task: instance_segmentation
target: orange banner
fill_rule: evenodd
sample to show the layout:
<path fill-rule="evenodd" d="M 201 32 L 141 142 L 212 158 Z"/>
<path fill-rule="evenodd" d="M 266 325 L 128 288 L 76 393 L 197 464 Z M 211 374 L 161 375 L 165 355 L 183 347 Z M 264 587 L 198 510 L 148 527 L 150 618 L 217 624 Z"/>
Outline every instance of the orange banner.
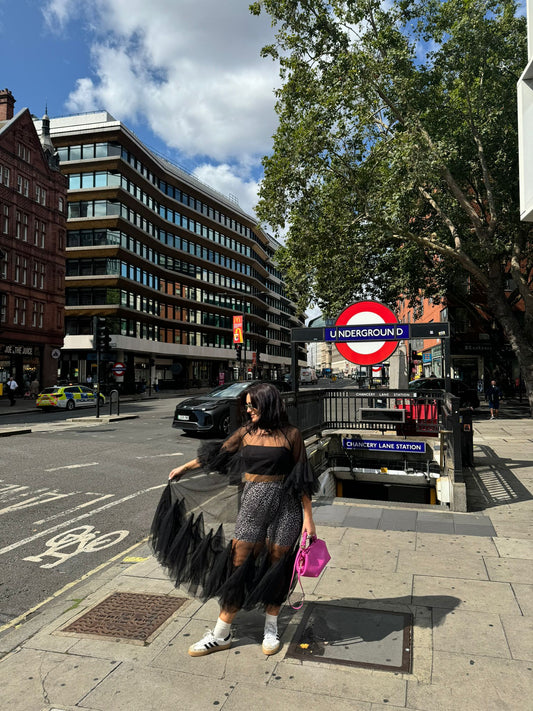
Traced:
<path fill-rule="evenodd" d="M 244 343 L 243 333 L 244 329 L 244 315 L 237 315 L 233 317 L 233 340 L 234 344 L 240 344 Z"/>

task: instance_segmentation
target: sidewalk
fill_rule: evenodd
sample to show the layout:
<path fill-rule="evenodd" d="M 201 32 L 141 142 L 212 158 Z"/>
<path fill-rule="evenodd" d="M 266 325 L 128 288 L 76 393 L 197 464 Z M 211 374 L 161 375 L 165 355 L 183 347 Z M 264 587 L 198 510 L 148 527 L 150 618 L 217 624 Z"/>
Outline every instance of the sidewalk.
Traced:
<path fill-rule="evenodd" d="M 336 711 L 449 711 L 523 711 L 530 707 L 533 686 L 533 421 L 516 412 L 505 418 L 505 403 L 500 420 L 475 422 L 475 467 L 466 479 L 473 512 L 459 515 L 438 508 L 355 504 L 346 499 L 315 506 L 319 535 L 326 539 L 333 559 L 319 579 L 304 579 L 307 602 L 299 612 L 284 607 L 280 619 L 282 649 L 270 658 L 261 653 L 262 617 L 259 613 L 239 613 L 234 625 L 234 643 L 229 650 L 199 658 L 188 657 L 187 648 L 215 622 L 219 610 L 213 601 L 203 605 L 173 588 L 143 542 L 40 607 L 25 620 L 14 621 L 0 633 L 1 706 L 12 711 L 171 711 L 196 711 L 215 707 L 229 711 L 243 711 L 260 707 L 274 711 L 301 708 L 318 711 L 328 706 Z M 105 638 L 110 619 L 91 629 L 67 633 L 63 630 L 114 593 L 133 593 L 156 596 L 144 599 L 140 610 L 153 612 L 154 624 L 145 643 Z M 159 627 L 154 603 L 181 606 Z M 407 671 L 393 670 L 411 654 Z M 412 616 L 412 638 L 402 632 Z M 123 637 L 135 627 L 123 626 Z"/>

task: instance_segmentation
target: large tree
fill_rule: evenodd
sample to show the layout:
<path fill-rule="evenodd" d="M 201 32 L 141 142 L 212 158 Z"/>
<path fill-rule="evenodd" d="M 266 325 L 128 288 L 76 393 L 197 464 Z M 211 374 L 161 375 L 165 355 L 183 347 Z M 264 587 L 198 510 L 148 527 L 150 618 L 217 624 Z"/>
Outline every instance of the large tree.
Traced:
<path fill-rule="evenodd" d="M 258 214 L 273 229 L 287 234 L 278 258 L 302 306 L 315 302 L 331 315 L 357 297 L 372 296 L 392 304 L 399 295 L 443 296 L 459 284 L 472 295 L 481 293 L 485 312 L 500 323 L 517 357 L 533 409 L 533 316 L 531 227 L 519 220 L 516 83 L 527 62 L 526 24 L 515 2 L 490 0 L 265 0 L 251 4 L 252 13 L 268 12 L 276 29 L 276 42 L 262 51 L 281 63 L 282 85 L 277 94 L 278 126 L 271 155 L 265 158 Z"/>

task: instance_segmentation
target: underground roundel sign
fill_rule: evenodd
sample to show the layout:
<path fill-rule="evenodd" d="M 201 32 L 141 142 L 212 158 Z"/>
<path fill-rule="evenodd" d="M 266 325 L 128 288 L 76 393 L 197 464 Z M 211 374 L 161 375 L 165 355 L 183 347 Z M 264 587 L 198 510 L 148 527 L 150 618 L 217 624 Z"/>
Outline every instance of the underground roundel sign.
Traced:
<path fill-rule="evenodd" d="M 347 360 L 358 365 L 372 365 L 381 363 L 393 354 L 401 340 L 409 337 L 408 330 L 408 325 L 400 324 L 393 311 L 381 303 L 372 301 L 360 301 L 349 306 L 338 316 L 334 328 L 326 328 L 326 341 L 334 341 L 339 353 Z"/>

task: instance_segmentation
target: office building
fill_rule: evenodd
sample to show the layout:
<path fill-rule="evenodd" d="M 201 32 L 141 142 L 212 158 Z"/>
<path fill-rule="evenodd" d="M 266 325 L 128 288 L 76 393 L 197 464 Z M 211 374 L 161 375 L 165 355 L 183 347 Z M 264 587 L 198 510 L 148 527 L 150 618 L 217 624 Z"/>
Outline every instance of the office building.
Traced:
<path fill-rule="evenodd" d="M 243 211 L 235 200 L 223 196 L 145 146 L 126 126 L 105 111 L 51 119 L 50 133 L 60 159 L 60 168 L 68 180 L 65 344 L 61 356 L 61 377 L 82 382 L 90 375 L 95 378 L 96 360 L 92 337 L 95 317 L 104 317 L 111 333 L 111 352 L 104 355 L 100 378 L 109 384 L 118 383 L 126 393 L 144 381 L 148 387 L 157 380 L 160 387 L 213 384 L 234 379 L 239 367 L 241 377 L 280 377 L 290 369 L 290 329 L 301 325 L 294 305 L 286 296 L 283 281 L 272 260 L 278 243 L 257 227 L 255 219 Z M 238 361 L 233 336 L 233 316 L 244 315 L 244 340 Z M 125 375 L 113 375 L 114 363 L 124 363 Z"/>

